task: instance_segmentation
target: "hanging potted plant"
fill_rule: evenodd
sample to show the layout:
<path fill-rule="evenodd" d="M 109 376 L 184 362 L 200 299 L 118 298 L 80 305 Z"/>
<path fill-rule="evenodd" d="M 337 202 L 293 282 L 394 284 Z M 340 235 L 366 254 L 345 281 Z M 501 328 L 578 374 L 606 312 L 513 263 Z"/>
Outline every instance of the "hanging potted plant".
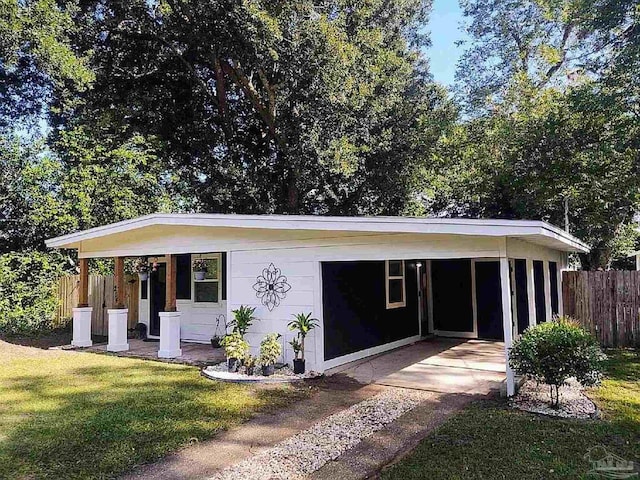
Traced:
<path fill-rule="evenodd" d="M 198 258 L 193 261 L 192 265 L 194 273 L 194 277 L 196 281 L 200 281 L 204 280 L 208 269 L 208 264 L 206 259 Z"/>
<path fill-rule="evenodd" d="M 282 335 L 275 333 L 266 335 L 260 345 L 260 355 L 258 361 L 262 368 L 262 374 L 265 376 L 273 375 L 275 371 L 275 364 L 282 353 L 282 348 L 279 339 Z"/>
<path fill-rule="evenodd" d="M 134 267 L 135 270 L 138 274 L 140 281 L 147 281 L 150 269 L 151 269 L 147 258 L 143 257 L 139 257 L 135 262 Z"/>
<path fill-rule="evenodd" d="M 293 362 L 295 374 L 302 374 L 306 371 L 304 354 L 305 340 L 310 331 L 317 327 L 318 323 L 317 319 L 311 317 L 311 313 L 306 314 L 301 313 L 294 315 L 294 320 L 289 323 L 288 326 L 291 331 L 297 331 L 297 337 L 290 343 L 294 351 L 295 357 Z M 294 348 L 294 340 L 296 345 Z"/>
<path fill-rule="evenodd" d="M 221 342 L 224 334 L 227 330 L 226 318 L 224 314 L 221 314 L 217 316 L 216 322 L 216 326 L 215 331 L 213 336 L 210 340 L 211 344 L 214 349 L 222 347 Z M 220 334 L 220 325 L 221 321 L 224 325 L 224 327 L 222 331 L 223 335 Z"/>
<path fill-rule="evenodd" d="M 237 372 L 242 362 L 247 356 L 249 349 L 249 344 L 244 340 L 240 334 L 236 332 L 232 332 L 221 339 L 221 344 L 224 348 L 227 359 L 228 372 Z"/>

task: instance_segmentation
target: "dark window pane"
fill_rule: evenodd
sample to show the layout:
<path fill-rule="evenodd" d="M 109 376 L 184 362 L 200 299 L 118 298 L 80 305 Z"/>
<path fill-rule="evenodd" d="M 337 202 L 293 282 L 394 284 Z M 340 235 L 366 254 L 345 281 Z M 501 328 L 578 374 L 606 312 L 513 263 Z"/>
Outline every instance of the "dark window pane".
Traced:
<path fill-rule="evenodd" d="M 195 282 L 194 284 L 195 302 L 218 302 L 218 282 Z"/>
<path fill-rule="evenodd" d="M 558 279 L 557 275 L 558 271 L 556 262 L 549 262 L 549 267 L 551 304 L 552 314 L 557 315 L 559 312 L 558 285 Z"/>
<path fill-rule="evenodd" d="M 148 297 L 148 280 L 145 280 L 140 282 L 141 296 L 140 298 L 144 300 L 146 300 Z"/>
<path fill-rule="evenodd" d="M 542 323 L 546 321 L 546 304 L 544 286 L 544 265 L 542 261 L 534 260 L 533 264 L 534 270 L 534 283 L 535 303 L 536 323 Z"/>
<path fill-rule="evenodd" d="M 404 301 L 403 294 L 403 280 L 399 279 L 390 279 L 389 282 L 389 303 L 399 303 Z"/>
<path fill-rule="evenodd" d="M 185 254 L 183 255 L 178 255 L 176 261 L 177 268 L 176 271 L 176 299 L 191 300 L 191 254 Z"/>
<path fill-rule="evenodd" d="M 227 293 L 227 281 L 226 277 L 227 273 L 226 274 L 227 263 L 226 265 L 227 259 L 227 255 L 224 251 L 221 255 L 221 269 L 220 267 L 221 275 L 221 283 L 222 281 L 221 290 L 221 299 L 226 301 Z"/>
<path fill-rule="evenodd" d="M 389 276 L 401 276 L 403 275 L 402 268 L 402 261 L 389 261 Z"/>

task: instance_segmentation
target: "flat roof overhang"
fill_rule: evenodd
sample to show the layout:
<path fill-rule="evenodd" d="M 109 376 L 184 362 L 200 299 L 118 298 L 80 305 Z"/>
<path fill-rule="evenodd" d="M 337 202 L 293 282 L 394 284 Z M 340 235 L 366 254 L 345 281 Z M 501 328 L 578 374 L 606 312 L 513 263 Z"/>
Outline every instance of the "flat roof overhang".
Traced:
<path fill-rule="evenodd" d="M 456 218 L 406 217 L 350 217 L 299 215 L 249 215 L 227 214 L 169 214 L 157 213 L 52 238 L 46 241 L 47 247 L 55 248 L 78 249 L 82 241 L 99 238 L 153 226 L 191 226 L 216 228 L 237 228 L 279 230 L 385 233 L 442 234 L 517 238 L 562 251 L 588 253 L 590 247 L 580 240 L 561 229 L 546 222 L 531 220 L 475 219 Z"/>

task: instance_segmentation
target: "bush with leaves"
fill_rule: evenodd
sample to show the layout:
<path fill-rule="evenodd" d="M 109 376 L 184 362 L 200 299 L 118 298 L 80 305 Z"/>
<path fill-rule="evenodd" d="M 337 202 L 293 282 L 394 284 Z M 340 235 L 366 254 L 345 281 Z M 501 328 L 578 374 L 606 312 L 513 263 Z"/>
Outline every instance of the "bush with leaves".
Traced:
<path fill-rule="evenodd" d="M 35 251 L 17 253 L 9 253 L 0 255 L 0 334 L 6 335 L 42 333 L 61 325 L 55 325 L 55 314 L 58 303 L 56 292 L 58 279 L 63 273 L 63 258 L 57 254 L 47 254 Z"/>
<path fill-rule="evenodd" d="M 553 321 L 544 323 L 527 329 L 521 337 L 515 341 L 509 355 L 509 364 L 517 374 L 523 375 L 550 386 L 551 404 L 557 408 L 559 404 L 559 387 L 565 384 L 568 378 L 575 377 L 578 382 L 584 386 L 591 386 L 597 384 L 602 376 L 602 363 L 604 356 L 596 339 L 579 325 L 567 317 L 561 317 Z"/>
<path fill-rule="evenodd" d="M 225 350 L 226 358 L 234 358 L 240 360 L 244 359 L 247 357 L 250 347 L 239 332 L 235 331 L 224 336 L 220 343 Z"/>
<path fill-rule="evenodd" d="M 274 365 L 282 354 L 282 346 L 279 340 L 281 335 L 276 333 L 272 333 L 265 336 L 260 345 L 260 353 L 258 363 L 263 366 L 267 366 Z"/>

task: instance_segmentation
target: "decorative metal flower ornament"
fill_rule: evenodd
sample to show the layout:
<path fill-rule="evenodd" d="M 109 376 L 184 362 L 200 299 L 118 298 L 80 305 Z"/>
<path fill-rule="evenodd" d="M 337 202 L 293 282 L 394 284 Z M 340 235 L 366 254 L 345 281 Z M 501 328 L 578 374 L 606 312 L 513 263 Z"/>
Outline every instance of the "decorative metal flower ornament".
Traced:
<path fill-rule="evenodd" d="M 291 285 L 287 283 L 287 277 L 282 274 L 280 269 L 275 267 L 272 262 L 267 268 L 263 269 L 262 275 L 258 276 L 253 288 L 256 292 L 257 297 L 261 299 L 261 303 L 271 311 L 276 307 L 280 305 L 281 301 L 286 297 L 286 293 L 291 289 Z"/>

